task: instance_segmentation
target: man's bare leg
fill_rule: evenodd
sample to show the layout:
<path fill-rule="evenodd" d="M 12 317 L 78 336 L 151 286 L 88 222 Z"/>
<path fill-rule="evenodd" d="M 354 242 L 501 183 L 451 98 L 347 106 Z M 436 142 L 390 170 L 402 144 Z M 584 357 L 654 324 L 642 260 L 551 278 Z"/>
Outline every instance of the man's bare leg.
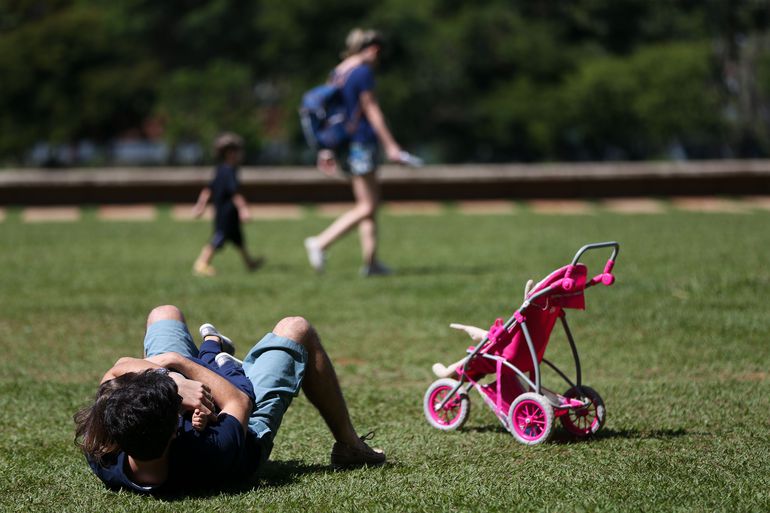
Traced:
<path fill-rule="evenodd" d="M 322 346 L 316 331 L 308 321 L 301 317 L 289 317 L 280 321 L 273 330 L 275 334 L 295 341 L 304 346 L 308 353 L 308 360 L 302 387 L 308 399 L 318 410 L 337 442 L 352 449 L 366 453 L 372 452 L 368 445 L 359 437 L 354 428 L 333 366 L 326 352 Z M 385 460 L 382 454 L 382 461 L 369 463 L 380 463 Z"/>

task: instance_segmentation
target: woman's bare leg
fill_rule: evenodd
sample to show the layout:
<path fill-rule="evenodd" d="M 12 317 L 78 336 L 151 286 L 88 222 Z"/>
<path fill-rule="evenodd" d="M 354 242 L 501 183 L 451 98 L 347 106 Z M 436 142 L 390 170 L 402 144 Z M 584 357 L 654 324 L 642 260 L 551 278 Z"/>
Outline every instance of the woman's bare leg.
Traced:
<path fill-rule="evenodd" d="M 314 239 L 321 250 L 325 250 L 355 226 L 365 221 L 366 228 L 362 229 L 361 240 L 365 263 L 370 263 L 376 252 L 376 221 L 375 217 L 379 202 L 379 184 L 375 173 L 370 173 L 364 176 L 352 176 L 352 186 L 356 204 L 353 209 L 345 213 L 336 220 L 326 229 Z"/>

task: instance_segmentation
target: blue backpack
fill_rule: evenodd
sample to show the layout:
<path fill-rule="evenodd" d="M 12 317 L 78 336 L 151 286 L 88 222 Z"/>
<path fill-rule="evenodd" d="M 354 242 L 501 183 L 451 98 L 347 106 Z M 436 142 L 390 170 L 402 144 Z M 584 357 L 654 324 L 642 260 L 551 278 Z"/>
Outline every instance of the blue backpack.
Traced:
<path fill-rule="evenodd" d="M 339 77 L 332 76 L 327 83 L 312 88 L 303 95 L 299 111 L 300 119 L 303 132 L 308 145 L 314 150 L 323 149 L 337 150 L 348 143 L 357 124 L 360 113 L 358 109 L 353 116 L 348 116 L 342 93 L 349 72 Z"/>

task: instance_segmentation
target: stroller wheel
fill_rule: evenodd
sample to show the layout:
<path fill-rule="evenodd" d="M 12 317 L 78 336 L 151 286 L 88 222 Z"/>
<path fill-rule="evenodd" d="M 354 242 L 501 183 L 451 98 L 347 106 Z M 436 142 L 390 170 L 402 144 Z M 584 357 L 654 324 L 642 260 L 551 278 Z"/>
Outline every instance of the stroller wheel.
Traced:
<path fill-rule="evenodd" d="M 518 441 L 526 445 L 534 445 L 542 443 L 548 440 L 553 430 L 554 413 L 553 408 L 546 397 L 532 392 L 528 392 L 516 397 L 509 411 L 509 430 Z"/>
<path fill-rule="evenodd" d="M 459 381 L 449 378 L 443 378 L 437 380 L 431 384 L 424 396 L 424 411 L 427 421 L 435 428 L 446 431 L 459 429 L 466 422 L 470 409 L 470 399 L 463 393 L 457 393 L 447 401 L 443 408 L 437 409 L 451 391 L 458 385 Z"/>
<path fill-rule="evenodd" d="M 591 401 L 585 408 L 571 409 L 566 414 L 561 417 L 561 421 L 566 430 L 577 437 L 586 438 L 598 432 L 602 427 L 605 421 L 605 407 L 602 399 L 596 391 L 586 385 L 579 387 L 571 387 L 564 395 L 564 397 L 584 401 Z"/>

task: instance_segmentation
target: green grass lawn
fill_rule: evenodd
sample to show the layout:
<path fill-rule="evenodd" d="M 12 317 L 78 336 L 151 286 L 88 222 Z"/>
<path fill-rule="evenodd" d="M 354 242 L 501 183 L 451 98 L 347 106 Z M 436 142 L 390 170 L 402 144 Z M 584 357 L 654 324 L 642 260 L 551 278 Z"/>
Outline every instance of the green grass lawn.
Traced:
<path fill-rule="evenodd" d="M 0 227 L 0 348 L 0 511 L 555 511 L 770 511 L 770 361 L 768 299 L 770 280 L 770 214 L 758 212 L 742 215 L 671 212 L 661 215 L 545 216 L 525 212 L 496 216 L 460 215 L 449 208 L 441 216 L 382 216 L 382 258 L 399 273 L 383 279 L 360 279 L 357 236 L 349 237 L 332 249 L 326 275 L 316 277 L 307 265 L 301 240 L 329 222 L 312 214 L 301 220 L 253 222 L 246 227 L 249 245 L 269 259 L 264 270 L 247 275 L 231 248 L 214 260 L 220 275 L 210 280 L 192 277 L 191 263 L 210 232 L 208 223 L 174 222 L 166 216 L 150 223 L 107 223 L 90 216 L 71 224 L 24 224 L 12 211 Z M 140 355 L 145 316 L 152 306 L 165 303 L 180 305 L 193 328 L 211 320 L 239 343 L 238 356 L 283 316 L 301 314 L 315 324 L 337 368 L 355 423 L 361 432 L 376 430 L 375 444 L 386 449 L 391 463 L 382 468 L 333 473 L 327 466 L 332 441 L 322 421 L 304 398 L 296 400 L 286 415 L 271 462 L 249 485 L 221 494 L 167 501 L 105 491 L 73 444 L 72 414 L 92 397 L 101 374 L 121 355 Z M 553 441 L 533 449 L 516 443 L 473 391 L 471 415 L 463 431 L 445 433 L 432 429 L 423 417 L 421 397 L 432 380 L 430 364 L 461 358 L 469 340 L 447 326 L 454 321 L 485 327 L 520 304 L 524 284 L 566 264 L 583 243 L 615 239 L 621 243 L 616 286 L 588 290 L 586 312 L 568 312 L 583 362 L 585 382 L 604 396 L 608 419 L 602 432 L 589 442 L 574 442 L 559 428 Z M 546 355 L 558 362 L 568 361 L 568 348 L 558 326 Z M 586 258 L 591 272 L 600 272 L 606 252 Z M 545 380 L 562 390 L 552 373 Z"/>

